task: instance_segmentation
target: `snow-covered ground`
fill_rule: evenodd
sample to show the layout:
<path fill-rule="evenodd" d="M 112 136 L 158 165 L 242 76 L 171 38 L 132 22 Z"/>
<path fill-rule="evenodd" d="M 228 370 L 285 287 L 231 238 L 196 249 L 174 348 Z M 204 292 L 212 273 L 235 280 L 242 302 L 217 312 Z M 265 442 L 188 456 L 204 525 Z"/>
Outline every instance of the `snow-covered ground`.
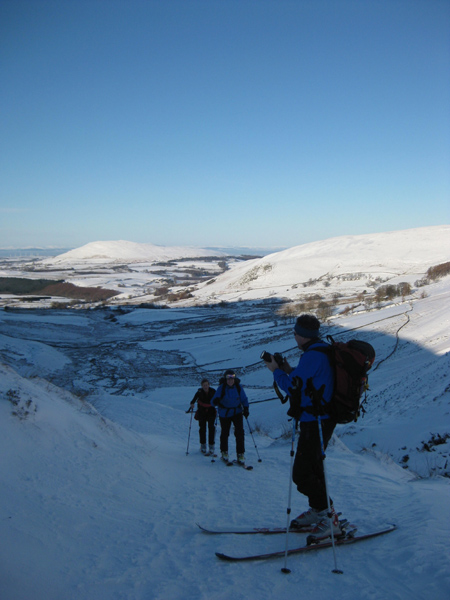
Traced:
<path fill-rule="evenodd" d="M 298 354 L 292 334 L 292 323 L 276 315 L 276 305 L 258 302 L 199 308 L 76 311 L 0 310 L 0 554 L 0 599 L 9 600 L 262 600 L 302 598 L 356 600 L 446 600 L 450 597 L 449 502 L 450 395 L 449 334 L 450 277 L 422 288 L 427 292 L 381 308 L 334 318 L 324 332 L 342 339 L 357 337 L 370 341 L 377 351 L 366 415 L 355 424 L 339 426 L 327 453 L 328 482 L 337 508 L 364 532 L 393 521 L 399 529 L 384 537 L 337 549 L 337 561 L 344 574 L 336 576 L 330 549 L 288 558 L 289 575 L 281 573 L 282 561 L 234 564 L 219 562 L 214 551 L 246 553 L 284 549 L 284 536 L 204 535 L 196 525 L 284 526 L 288 501 L 290 458 L 289 421 L 271 386 L 271 375 L 258 358 L 262 350 L 281 351 L 294 363 Z M 233 365 L 245 386 L 251 403 L 249 422 L 255 433 L 246 435 L 247 461 L 255 466 L 252 472 L 210 461 L 199 453 L 197 424 L 185 413 L 204 373 L 216 384 L 224 369 Z M 291 502 L 293 515 L 307 508 L 304 499 L 293 489 Z M 289 536 L 290 547 L 304 543 L 303 534 Z"/>

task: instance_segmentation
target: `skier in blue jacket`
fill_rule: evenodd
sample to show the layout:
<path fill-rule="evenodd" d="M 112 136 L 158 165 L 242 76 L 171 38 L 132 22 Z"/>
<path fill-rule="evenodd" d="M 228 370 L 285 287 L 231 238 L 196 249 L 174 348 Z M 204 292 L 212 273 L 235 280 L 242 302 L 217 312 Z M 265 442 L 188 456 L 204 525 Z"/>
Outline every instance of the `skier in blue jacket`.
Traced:
<path fill-rule="evenodd" d="M 331 400 L 334 384 L 334 373 L 326 353 L 314 349 L 329 346 L 319 338 L 320 322 L 315 316 L 305 314 L 298 317 L 294 329 L 294 334 L 299 349 L 303 351 L 298 364 L 293 370 L 285 359 L 281 368 L 272 356 L 271 362 L 265 362 L 266 366 L 272 371 L 275 383 L 285 392 L 289 394 L 291 407 L 288 413 L 300 422 L 300 434 L 293 467 L 292 478 L 299 492 L 307 496 L 309 503 L 309 509 L 291 521 L 291 528 L 300 528 L 314 525 L 313 534 L 318 538 L 331 536 L 330 520 L 328 516 L 328 505 L 318 422 L 311 397 L 308 393 L 311 383 L 315 390 L 322 390 L 321 407 L 321 419 L 324 447 L 326 448 L 335 428 L 336 423 L 327 412 L 327 405 Z M 341 533 L 338 519 L 331 500 L 333 533 L 337 535 Z"/>
<path fill-rule="evenodd" d="M 213 405 L 218 406 L 218 410 L 221 427 L 220 444 L 221 456 L 224 461 L 229 462 L 228 447 L 228 441 L 231 425 L 234 424 L 234 433 L 236 440 L 236 446 L 237 460 L 239 464 L 245 465 L 245 436 L 243 422 L 243 417 L 248 417 L 249 413 L 249 404 L 247 396 L 243 387 L 240 383 L 233 370 L 229 369 L 225 373 L 212 400 Z"/>

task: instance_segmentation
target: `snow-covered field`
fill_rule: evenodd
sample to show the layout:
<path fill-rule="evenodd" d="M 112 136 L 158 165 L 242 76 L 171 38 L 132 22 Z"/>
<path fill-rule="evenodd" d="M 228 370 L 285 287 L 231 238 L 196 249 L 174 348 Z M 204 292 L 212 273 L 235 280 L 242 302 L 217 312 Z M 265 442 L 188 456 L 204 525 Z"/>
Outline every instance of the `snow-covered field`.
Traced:
<path fill-rule="evenodd" d="M 449 325 L 450 281 L 448 276 L 373 310 L 362 307 L 330 319 L 323 331 L 343 340 L 354 336 L 372 342 L 378 354 L 371 375 L 366 415 L 356 423 L 338 427 L 327 454 L 328 483 L 337 509 L 363 532 L 394 522 L 399 528 L 386 536 L 337 549 L 335 558 L 344 575 L 335 575 L 331 549 L 287 558 L 291 574 L 280 573 L 285 560 L 230 564 L 217 560 L 215 551 L 238 554 L 284 550 L 285 536 L 206 535 L 196 525 L 285 526 L 288 503 L 291 423 L 271 386 L 271 376 L 259 358 L 262 350 L 283 352 L 293 364 L 299 356 L 292 333 L 292 320 L 278 316 L 278 304 L 259 300 L 201 306 L 182 306 L 166 310 L 115 307 L 82 311 L 30 309 L 0 310 L 0 596 L 1 600 L 266 600 L 302 597 L 351 600 L 447 600 L 450 596 L 450 552 L 448 543 L 450 515 L 450 329 Z M 246 433 L 246 457 L 255 470 L 249 472 L 203 457 L 199 451 L 197 424 L 185 413 L 203 375 L 208 375 L 213 386 L 227 367 L 236 368 L 251 401 L 249 422 L 254 434 Z M 439 263 L 440 254 L 425 252 L 400 273 L 392 269 L 393 277 L 416 276 L 428 266 Z M 293 489 L 291 503 L 294 516 L 306 508 L 305 500 Z M 305 543 L 303 534 L 290 534 L 290 547 Z M 382 264 L 379 270 L 390 271 L 392 265 Z"/>

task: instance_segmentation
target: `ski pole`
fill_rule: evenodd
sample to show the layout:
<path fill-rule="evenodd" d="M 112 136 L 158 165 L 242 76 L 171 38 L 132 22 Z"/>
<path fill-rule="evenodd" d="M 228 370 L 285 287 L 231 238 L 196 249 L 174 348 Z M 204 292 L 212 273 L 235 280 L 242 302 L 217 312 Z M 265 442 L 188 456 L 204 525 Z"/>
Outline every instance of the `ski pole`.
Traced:
<path fill-rule="evenodd" d="M 334 561 L 334 569 L 331 571 L 336 574 L 343 574 L 342 570 L 338 569 L 337 564 L 335 541 L 333 527 L 332 515 L 329 492 L 328 491 L 328 485 L 326 469 L 325 462 L 325 458 L 326 458 L 323 439 L 322 422 L 320 415 L 317 416 L 321 448 L 322 462 L 324 475 L 325 489 L 327 497 L 327 502 L 329 522 L 330 523 L 331 539 L 333 551 Z"/>
<path fill-rule="evenodd" d="M 216 445 L 217 431 L 217 426 L 219 417 L 218 412 L 218 407 L 215 407 L 216 415 L 215 413 L 214 429 L 215 443 Z M 214 458 L 215 457 L 211 458 L 211 462 L 213 462 L 214 464 L 215 460 Z M 220 452 L 220 448 L 219 446 L 219 450 Z"/>
<path fill-rule="evenodd" d="M 292 487 L 293 467 L 293 462 L 295 451 L 294 451 L 296 428 L 296 421 L 293 417 L 293 424 L 291 444 L 290 458 L 291 456 L 290 467 L 289 489 L 288 496 L 287 516 L 286 529 L 285 552 L 285 556 L 284 567 L 280 570 L 284 573 L 287 574 L 291 572 L 291 570 L 287 568 L 288 544 L 288 537 L 290 526 L 291 502 Z"/>
<path fill-rule="evenodd" d="M 255 442 L 252 430 L 248 420 L 248 417 L 245 417 L 245 418 L 247 422 L 248 428 L 252 438 L 253 442 L 258 458 L 258 462 L 262 462 L 262 460 L 260 457 L 257 446 Z"/>
<path fill-rule="evenodd" d="M 321 402 L 323 398 L 323 394 L 325 387 L 324 383 L 317 391 L 312 382 L 312 378 L 307 379 L 306 394 L 311 398 L 313 406 L 315 410 L 317 420 L 321 451 L 322 464 L 324 477 L 325 491 L 327 498 L 327 506 L 333 552 L 334 560 L 334 568 L 331 572 L 338 574 L 343 574 L 342 570 L 338 569 L 337 564 L 335 541 L 331 508 L 330 497 L 328 489 L 328 483 L 325 459 L 326 457 L 323 436 L 321 413 L 322 409 Z"/>
<path fill-rule="evenodd" d="M 270 398 L 262 400 L 251 401 L 250 400 L 249 405 L 252 405 L 258 403 L 263 403 L 265 402 L 277 400 L 279 398 L 273 397 L 275 398 Z"/>
<path fill-rule="evenodd" d="M 189 447 L 190 439 L 191 429 L 193 414 L 193 409 L 190 410 L 191 414 L 189 428 L 188 438 L 186 454 L 187 456 L 189 453 Z"/>

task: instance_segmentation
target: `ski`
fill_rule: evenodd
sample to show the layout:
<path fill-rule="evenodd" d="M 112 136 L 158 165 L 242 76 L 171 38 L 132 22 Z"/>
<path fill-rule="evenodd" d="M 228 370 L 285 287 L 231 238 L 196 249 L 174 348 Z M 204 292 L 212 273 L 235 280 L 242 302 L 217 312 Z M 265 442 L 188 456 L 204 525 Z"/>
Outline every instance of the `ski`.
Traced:
<path fill-rule="evenodd" d="M 197 526 L 205 533 L 218 535 L 219 534 L 238 534 L 242 535 L 261 534 L 265 535 L 278 534 L 286 534 L 286 527 L 251 527 L 241 526 L 226 528 L 211 528 L 205 527 L 197 523 Z M 315 524 L 311 524 L 303 527 L 290 528 L 288 533 L 311 533 L 315 527 Z M 347 519 L 340 519 L 339 521 L 342 530 L 350 528 L 354 530 L 357 529 L 355 525 L 349 523 Z M 342 515 L 339 511 L 338 516 Z"/>
<path fill-rule="evenodd" d="M 350 530 L 344 535 L 335 539 L 335 546 L 352 544 L 353 543 L 386 534 L 397 529 L 396 525 L 392 524 L 384 529 L 379 530 L 369 533 L 358 535 L 355 534 L 355 530 Z M 232 562 L 252 561 L 259 560 L 264 560 L 285 557 L 286 551 L 282 550 L 263 554 L 240 556 L 232 556 L 218 552 L 215 553 L 218 558 L 225 561 Z M 287 551 L 287 555 L 291 555 L 305 553 L 316 550 L 333 547 L 330 539 L 327 540 L 298 547 Z"/>
<path fill-rule="evenodd" d="M 248 465 L 240 463 L 239 461 L 235 460 L 234 459 L 232 464 L 234 464 L 243 468 L 248 471 L 253 470 L 253 466 Z"/>
<path fill-rule="evenodd" d="M 225 464 L 225 465 L 229 467 L 235 465 L 239 466 L 244 469 L 249 471 L 253 469 L 253 466 L 242 464 L 235 460 L 232 461 L 221 458 L 221 459 Z M 215 462 L 215 459 L 213 458 L 212 457 L 211 462 Z"/>
<path fill-rule="evenodd" d="M 228 528 L 212 529 L 204 527 L 197 523 L 197 526 L 205 533 L 218 535 L 219 534 L 242 534 L 240 535 L 259 534 L 267 535 L 274 534 L 286 534 L 286 528 L 282 527 L 275 527 L 271 528 L 267 527 L 260 527 L 248 528 L 244 527 Z M 312 525 L 304 528 L 289 529 L 289 533 L 310 533 L 316 525 Z"/>

